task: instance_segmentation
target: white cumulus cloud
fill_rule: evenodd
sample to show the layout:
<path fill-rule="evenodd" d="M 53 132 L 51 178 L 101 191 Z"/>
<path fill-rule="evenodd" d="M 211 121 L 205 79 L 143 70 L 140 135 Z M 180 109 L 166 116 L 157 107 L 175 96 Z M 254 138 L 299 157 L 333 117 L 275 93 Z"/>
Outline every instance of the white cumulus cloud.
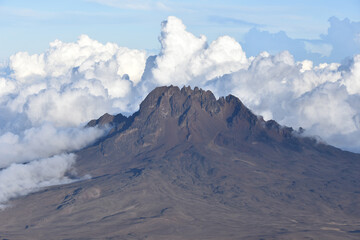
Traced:
<path fill-rule="evenodd" d="M 173 17 L 169 17 L 167 21 L 163 22 L 160 40 L 162 48 L 160 53 L 156 60 L 156 66 L 152 71 L 153 76 L 157 84 L 177 84 L 202 83 L 209 80 L 238 70 L 247 66 L 247 61 L 246 56 L 239 43 L 229 36 L 220 37 L 209 45 L 208 44 L 205 36 L 197 37 L 187 31 L 185 26 L 180 19 Z"/>

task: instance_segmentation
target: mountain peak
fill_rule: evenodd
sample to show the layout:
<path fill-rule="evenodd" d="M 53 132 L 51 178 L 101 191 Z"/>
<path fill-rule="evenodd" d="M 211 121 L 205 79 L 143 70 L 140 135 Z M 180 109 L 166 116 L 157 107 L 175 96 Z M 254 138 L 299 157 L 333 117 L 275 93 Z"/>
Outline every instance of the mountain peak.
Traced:
<path fill-rule="evenodd" d="M 103 115 L 98 119 L 94 119 L 87 123 L 86 127 L 93 127 L 98 126 L 102 127 L 108 125 L 115 126 L 113 125 L 118 125 L 121 123 L 125 122 L 127 119 L 128 118 L 120 113 L 116 115 L 112 115 L 108 113 L 106 113 Z"/>
<path fill-rule="evenodd" d="M 191 98 L 192 102 L 194 100 L 200 102 L 201 106 L 207 106 L 212 103 L 216 103 L 216 99 L 212 92 L 208 90 L 206 91 L 200 88 L 196 87 L 193 90 L 189 85 L 188 87 L 184 86 L 180 89 L 179 87 L 170 85 L 172 86 L 168 86 L 158 87 L 151 91 L 145 99 L 140 106 L 140 111 L 148 108 L 152 109 L 156 106 L 159 106 L 162 100 L 171 98 L 172 104 L 176 105 L 175 99 L 177 99 L 181 96 L 187 98 Z"/>
<path fill-rule="evenodd" d="M 170 85 L 172 86 L 158 87 L 151 91 L 145 99 L 140 106 L 140 112 L 150 112 L 157 108 L 161 107 L 163 111 L 167 110 L 170 111 L 172 116 L 184 113 L 184 111 L 188 111 L 189 108 L 198 108 L 203 110 L 211 115 L 215 115 L 219 113 L 223 109 L 225 105 L 229 105 L 238 110 L 242 109 L 249 115 L 255 116 L 250 110 L 245 107 L 239 99 L 232 95 L 227 96 L 226 98 L 222 97 L 218 99 L 216 99 L 213 93 L 209 90 L 204 90 L 200 88 L 196 87 L 193 89 L 189 86 L 184 86 L 180 89 L 179 87 Z"/>
<path fill-rule="evenodd" d="M 264 121 L 263 118 L 254 114 L 242 103 L 240 99 L 232 95 L 216 99 L 214 95 L 211 91 L 202 89 L 197 87 L 193 89 L 189 87 L 164 86 L 158 87 L 151 91 L 141 104 L 139 111 L 128 118 L 122 116 L 119 122 L 111 121 L 112 117 L 106 114 L 97 120 L 94 120 L 87 125 L 93 125 L 96 123 L 106 123 L 115 126 L 114 130 L 110 133 L 118 132 L 121 136 L 125 130 L 136 131 L 135 141 L 149 146 L 159 142 L 170 143 L 176 144 L 183 139 L 194 142 L 204 142 L 214 139 L 223 142 L 228 138 L 233 139 L 237 139 L 236 142 L 246 141 L 250 143 L 255 142 L 262 142 L 266 144 L 273 144 L 274 142 L 295 145 L 302 141 L 295 137 L 293 129 L 282 126 L 273 120 L 268 121 Z"/>

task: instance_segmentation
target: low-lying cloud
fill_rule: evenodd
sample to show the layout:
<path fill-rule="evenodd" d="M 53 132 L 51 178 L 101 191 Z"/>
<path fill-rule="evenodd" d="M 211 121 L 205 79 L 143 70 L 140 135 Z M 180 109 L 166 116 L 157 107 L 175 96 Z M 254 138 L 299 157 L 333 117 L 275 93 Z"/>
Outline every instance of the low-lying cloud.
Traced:
<path fill-rule="evenodd" d="M 57 128 L 50 124 L 43 124 L 42 126 L 29 128 L 19 134 L 15 134 L 11 132 L 7 132 L 0 136 L 0 155 L 2 159 L 0 163 L 0 168 L 4 168 L 14 163 L 22 163 L 63 153 L 80 149 L 91 143 L 99 137 L 103 135 L 104 130 L 96 128 L 88 128 L 84 129 L 78 128 Z"/>
<path fill-rule="evenodd" d="M 13 164 L 4 170 L 0 171 L 0 209 L 6 207 L 6 205 L 2 204 L 12 198 L 23 196 L 29 193 L 37 190 L 42 187 L 68 183 L 75 181 L 66 177 L 65 173 L 70 170 L 75 162 L 75 154 L 63 154 L 49 158 L 33 161 L 28 164 Z"/>
<path fill-rule="evenodd" d="M 160 42 L 161 50 L 157 56 L 148 56 L 145 51 L 121 47 L 113 43 L 102 44 L 83 34 L 75 43 L 64 43 L 58 40 L 51 43 L 49 49 L 45 53 L 30 55 L 25 52 L 20 52 L 10 57 L 9 61 L 0 67 L 0 168 L 1 192 L 0 202 L 6 201 L 10 198 L 23 195 L 41 186 L 66 182 L 65 172 L 71 169 L 74 155 L 60 155 L 85 147 L 103 134 L 104 130 L 82 127 L 90 120 L 98 117 L 105 113 L 131 113 L 137 110 L 139 103 L 154 87 L 164 85 L 190 85 L 212 90 L 218 96 L 227 95 L 231 93 L 237 96 L 251 109 L 257 114 L 263 115 L 265 119 L 274 119 L 282 124 L 296 128 L 303 127 L 306 134 L 319 136 L 325 141 L 341 148 L 360 152 L 360 55 L 349 56 L 348 60 L 342 63 L 332 63 L 316 64 L 308 59 L 297 63 L 290 51 L 284 51 L 274 55 L 264 52 L 254 56 L 247 56 L 241 45 L 229 36 L 223 36 L 209 43 L 205 36 L 196 37 L 188 31 L 180 19 L 170 16 L 161 26 Z M 28 178 L 20 178 L 16 184 L 23 187 L 11 187 L 9 179 L 16 178 L 19 171 Z M 53 169 L 51 174 L 44 175 L 52 162 L 63 166 Z M 333 45 L 332 52 L 340 51 L 339 46 Z M 315 43 L 309 47 L 316 51 Z M 320 50 L 325 53 L 329 50 L 325 48 Z M 21 183 L 29 181 L 29 185 Z"/>

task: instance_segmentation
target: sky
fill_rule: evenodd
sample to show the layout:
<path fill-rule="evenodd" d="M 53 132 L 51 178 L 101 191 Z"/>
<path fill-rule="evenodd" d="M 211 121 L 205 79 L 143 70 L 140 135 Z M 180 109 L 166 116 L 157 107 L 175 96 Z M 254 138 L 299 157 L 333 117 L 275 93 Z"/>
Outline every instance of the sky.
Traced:
<path fill-rule="evenodd" d="M 244 49 L 248 54 L 255 55 L 264 50 L 274 53 L 283 50 L 284 45 L 297 45 L 295 40 L 309 40 L 307 50 L 311 49 L 324 55 L 328 54 L 331 44 L 322 46 L 318 41 L 315 47 L 313 40 L 321 40 L 321 34 L 326 34 L 330 24 L 328 19 L 335 17 L 340 20 L 348 19 L 356 22 L 360 22 L 360 1 L 356 0 L 320 0 L 314 1 L 306 0 L 298 1 L 276 0 L 272 1 L 262 0 L 245 1 L 227 0 L 218 1 L 210 0 L 192 1 L 184 0 L 180 1 L 128 0 L 69 0 L 55 1 L 33 0 L 0 0 L 0 28 L 2 33 L 0 37 L 0 59 L 5 60 L 11 55 L 19 51 L 26 51 L 33 54 L 45 51 L 50 43 L 56 39 L 67 42 L 76 40 L 81 34 L 85 34 L 103 43 L 112 42 L 131 48 L 142 49 L 155 53 L 161 48 L 158 41 L 159 23 L 169 16 L 175 16 L 182 19 L 188 30 L 198 36 L 202 34 L 213 40 L 222 35 L 230 35 L 238 41 L 244 43 Z M 318 59 L 312 58 L 318 62 L 341 61 L 344 56 L 338 53 L 335 57 Z M 273 43 L 264 44 L 264 40 L 255 40 L 254 35 L 260 35 L 260 31 L 265 31 L 262 36 L 269 40 L 274 39 Z M 306 52 L 292 51 L 297 60 L 305 60 Z M 280 39 L 270 35 L 281 32 L 285 34 L 288 39 Z M 247 34 L 252 29 L 251 34 Z"/>
<path fill-rule="evenodd" d="M 98 118 L 105 113 L 130 115 L 138 110 L 140 103 L 150 91 L 159 86 L 168 85 L 199 87 L 211 91 L 218 97 L 233 94 L 256 114 L 263 116 L 265 120 L 273 119 L 283 125 L 306 129 L 302 134 L 346 150 L 360 153 L 360 1 L 195 1 L 111 0 L 33 1 L 0 1 L 0 209 L 11 206 L 10 199 L 28 194 L 44 187 L 78 181 L 92 176 L 78 176 L 74 167 L 77 156 L 73 152 L 87 146 L 110 130 L 106 128 L 84 128 L 87 122 Z"/>

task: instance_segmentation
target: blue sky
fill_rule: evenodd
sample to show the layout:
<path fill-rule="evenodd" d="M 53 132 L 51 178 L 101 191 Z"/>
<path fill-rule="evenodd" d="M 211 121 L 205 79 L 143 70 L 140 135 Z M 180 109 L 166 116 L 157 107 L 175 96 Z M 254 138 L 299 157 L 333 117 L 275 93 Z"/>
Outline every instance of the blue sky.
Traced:
<path fill-rule="evenodd" d="M 207 0 L 194 1 L 146 0 L 72 0 L 52 1 L 34 0 L 30 1 L 22 0 L 0 0 L 0 59 L 4 60 L 18 51 L 26 51 L 30 53 L 39 53 L 45 51 L 50 43 L 56 39 L 67 42 L 75 41 L 79 35 L 85 34 L 101 42 L 114 42 L 121 46 L 156 51 L 159 47 L 158 36 L 160 32 L 160 23 L 170 15 L 176 16 L 182 19 L 188 30 L 198 36 L 203 33 L 210 41 L 222 35 L 230 35 L 242 44 L 248 55 L 255 55 L 264 50 L 274 53 L 283 50 L 286 45 L 297 60 L 312 58 L 315 62 L 328 61 L 340 61 L 347 53 L 356 52 L 358 48 L 350 49 L 346 53 L 326 57 L 332 49 L 331 43 L 322 43 L 321 34 L 326 35 L 330 24 L 329 19 L 334 16 L 337 20 L 344 21 L 347 17 L 349 24 L 360 22 L 360 0 L 348 0 L 342 1 L 326 0 L 311 1 L 307 0 L 297 1 L 278 0 L 272 1 L 263 0 L 241 1 L 227 0 L 219 1 Z M 299 44 L 305 46 L 303 40 L 307 40 L 306 49 L 298 49 Z M 316 52 L 322 52 L 315 56 L 308 54 L 310 50 Z"/>

